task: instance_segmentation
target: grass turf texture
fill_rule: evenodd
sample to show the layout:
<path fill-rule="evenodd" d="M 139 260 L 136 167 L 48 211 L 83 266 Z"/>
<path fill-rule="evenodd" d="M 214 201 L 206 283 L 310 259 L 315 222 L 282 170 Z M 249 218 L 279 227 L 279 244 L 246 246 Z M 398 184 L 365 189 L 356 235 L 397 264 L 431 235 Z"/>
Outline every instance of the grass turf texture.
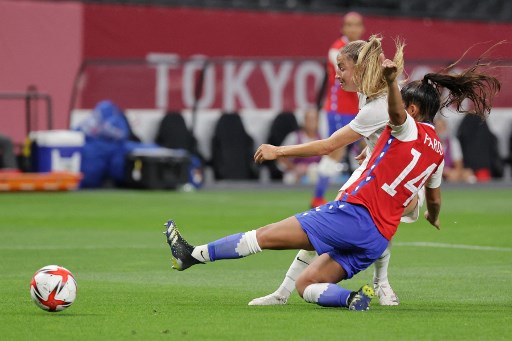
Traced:
<path fill-rule="evenodd" d="M 162 234 L 164 222 L 170 217 L 176 220 L 184 236 L 192 243 L 201 243 L 278 220 L 302 210 L 309 201 L 310 191 L 201 192 L 195 193 L 114 191 L 65 193 L 0 195 L 0 251 L 1 263 L 0 292 L 2 303 L 0 322 L 1 340 L 47 339 L 120 340 L 138 339 L 229 340 L 390 339 L 429 340 L 484 339 L 510 339 L 512 319 L 512 295 L 509 289 L 512 276 L 511 190 L 446 190 L 443 197 L 442 230 L 438 232 L 424 221 L 413 225 L 401 225 L 395 238 L 390 271 L 391 281 L 402 302 L 399 307 L 380 307 L 375 299 L 369 312 L 353 312 L 307 304 L 295 294 L 286 306 L 260 307 L 247 306 L 248 300 L 271 292 L 282 279 L 296 251 L 268 251 L 241 260 L 223 261 L 195 267 L 184 272 L 171 271 L 168 247 Z M 79 288 L 77 300 L 68 310 L 58 313 L 43 312 L 31 302 L 28 289 L 30 278 L 37 269 L 50 263 L 65 266 L 75 274 Z M 484 250 L 409 246 L 408 242 L 427 242 L 490 246 L 502 249 Z M 372 267 L 343 285 L 354 290 L 373 278 Z"/>

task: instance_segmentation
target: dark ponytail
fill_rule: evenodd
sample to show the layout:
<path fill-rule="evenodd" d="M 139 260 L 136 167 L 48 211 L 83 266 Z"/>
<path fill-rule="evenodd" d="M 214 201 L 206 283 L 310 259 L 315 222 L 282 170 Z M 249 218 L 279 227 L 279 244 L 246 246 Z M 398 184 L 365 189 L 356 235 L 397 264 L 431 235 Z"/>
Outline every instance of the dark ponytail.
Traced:
<path fill-rule="evenodd" d="M 483 119 L 490 113 L 494 96 L 501 90 L 501 83 L 494 77 L 477 70 L 483 65 L 477 64 L 457 74 L 453 74 L 429 73 L 424 76 L 423 81 L 430 83 L 439 91 L 443 88 L 447 89 L 449 93 L 446 99 L 441 103 L 441 107 L 446 107 L 454 104 L 458 112 L 477 115 Z M 473 103 L 473 109 L 463 109 L 462 102 L 467 99 Z"/>
<path fill-rule="evenodd" d="M 447 107 L 453 104 L 458 112 L 476 115 L 484 120 L 490 112 L 494 96 L 500 91 L 501 85 L 499 81 L 494 77 L 479 71 L 479 68 L 486 65 L 477 62 L 477 64 L 465 70 L 458 74 L 434 73 L 427 73 L 422 80 L 409 83 L 402 90 L 402 97 L 407 107 L 410 104 L 415 104 L 419 106 L 419 110 L 423 117 L 419 120 L 432 122 L 437 112 L 442 108 Z M 465 109 L 462 104 L 465 99 L 472 101 L 473 105 L 473 109 Z M 441 96 L 443 88 L 448 90 L 448 96 L 441 102 Z"/>

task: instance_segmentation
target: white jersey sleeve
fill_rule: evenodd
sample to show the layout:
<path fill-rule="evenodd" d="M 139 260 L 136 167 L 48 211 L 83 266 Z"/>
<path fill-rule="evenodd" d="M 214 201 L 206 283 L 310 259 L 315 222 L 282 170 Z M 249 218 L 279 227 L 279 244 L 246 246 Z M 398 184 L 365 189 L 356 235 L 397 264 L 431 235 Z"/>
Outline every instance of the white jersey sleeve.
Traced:
<path fill-rule="evenodd" d="M 401 125 L 396 126 L 390 123 L 389 124 L 392 130 L 391 134 L 396 138 L 401 141 L 406 142 L 415 140 L 418 136 L 418 129 L 415 120 L 408 114 L 407 114 L 405 122 Z"/>
<path fill-rule="evenodd" d="M 433 173 L 427 181 L 425 185 L 426 187 L 431 188 L 437 188 L 441 186 L 442 181 L 442 177 L 444 166 L 444 162 L 443 160 L 434 173 Z"/>
<path fill-rule="evenodd" d="M 364 97 L 360 95 L 360 109 L 357 115 L 349 124 L 351 129 L 365 138 L 369 151 L 373 151 L 378 139 L 382 133 L 389 119 L 387 109 L 387 96 L 383 96 L 370 101 L 367 101 Z"/>

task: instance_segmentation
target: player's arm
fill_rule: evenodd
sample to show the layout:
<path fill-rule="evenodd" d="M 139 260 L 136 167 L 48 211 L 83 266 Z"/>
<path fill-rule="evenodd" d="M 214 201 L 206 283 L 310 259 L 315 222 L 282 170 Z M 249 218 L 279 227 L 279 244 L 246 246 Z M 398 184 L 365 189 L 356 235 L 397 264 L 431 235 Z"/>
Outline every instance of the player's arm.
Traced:
<path fill-rule="evenodd" d="M 425 187 L 425 196 L 427 208 L 427 211 L 425 211 L 425 217 L 432 225 L 438 229 L 440 229 L 440 223 L 439 216 L 441 208 L 441 192 L 440 187 L 436 188 L 431 188 Z"/>
<path fill-rule="evenodd" d="M 348 125 L 338 130 L 327 139 L 318 140 L 302 144 L 285 146 L 275 146 L 267 144 L 262 144 L 257 150 L 254 156 L 255 161 L 259 163 L 269 160 L 273 160 L 282 157 L 304 157 L 326 155 L 331 153 L 337 149 L 345 146 L 356 141 L 362 137 L 359 133 L 356 132 Z"/>
<path fill-rule="evenodd" d="M 366 158 L 368 154 L 368 146 L 365 146 L 361 153 L 356 156 L 355 159 L 360 166 L 364 161 Z"/>
<path fill-rule="evenodd" d="M 390 123 L 395 126 L 400 126 L 405 122 L 407 115 L 402 99 L 399 87 L 396 78 L 398 74 L 396 64 L 392 61 L 388 59 L 384 59 L 384 55 L 381 54 L 382 67 L 383 71 L 383 75 L 386 81 L 388 89 L 388 111 Z"/>
<path fill-rule="evenodd" d="M 427 209 L 425 212 L 425 217 L 429 222 L 432 225 L 438 229 L 440 229 L 440 221 L 439 217 L 441 208 L 441 189 L 442 175 L 444 167 L 444 160 L 436 170 L 427 181 L 425 185 L 425 198 Z"/>

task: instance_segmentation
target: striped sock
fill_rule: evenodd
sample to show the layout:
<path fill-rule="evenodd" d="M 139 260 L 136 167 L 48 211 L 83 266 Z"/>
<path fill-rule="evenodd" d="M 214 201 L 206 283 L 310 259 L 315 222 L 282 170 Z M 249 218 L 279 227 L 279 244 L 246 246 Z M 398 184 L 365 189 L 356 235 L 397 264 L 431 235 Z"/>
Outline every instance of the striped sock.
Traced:
<path fill-rule="evenodd" d="M 303 296 L 305 301 L 311 303 L 315 303 L 321 306 L 328 307 L 347 307 L 349 297 L 352 291 L 343 288 L 335 284 L 329 283 L 317 283 L 309 285 L 304 291 Z"/>

